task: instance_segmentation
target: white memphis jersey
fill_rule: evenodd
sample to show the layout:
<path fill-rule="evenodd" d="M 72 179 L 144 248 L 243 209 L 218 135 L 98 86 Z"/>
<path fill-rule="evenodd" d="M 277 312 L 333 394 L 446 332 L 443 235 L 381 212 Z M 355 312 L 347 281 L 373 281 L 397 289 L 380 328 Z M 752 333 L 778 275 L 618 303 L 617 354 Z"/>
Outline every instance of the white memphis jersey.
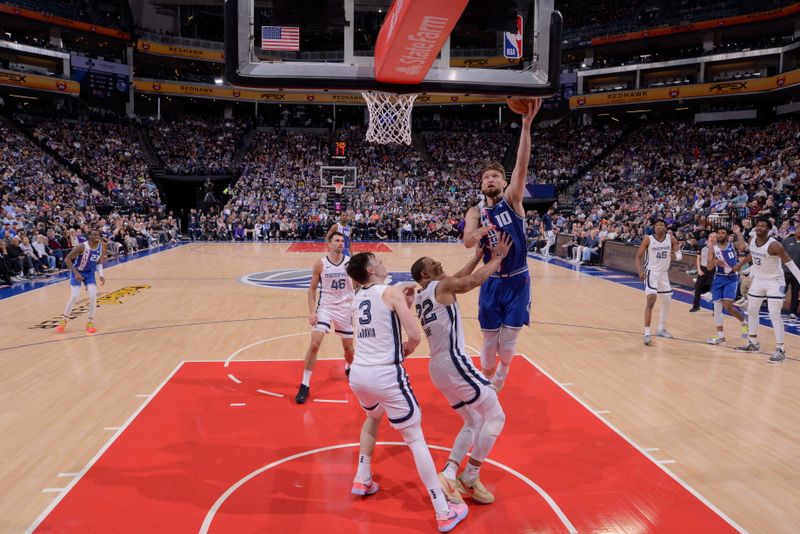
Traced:
<path fill-rule="evenodd" d="M 403 361 L 401 335 L 401 326 L 398 316 L 384 302 L 382 297 L 387 285 L 377 284 L 359 289 L 355 295 L 352 306 L 352 317 L 356 340 L 354 359 L 354 364 L 366 366 L 386 365 L 393 364 L 398 365 Z"/>
<path fill-rule="evenodd" d="M 776 240 L 771 237 L 762 245 L 757 247 L 756 242 L 757 237 L 754 236 L 749 243 L 750 252 L 753 261 L 751 274 L 754 280 L 759 279 L 763 280 L 767 279 L 784 278 L 781 258 L 775 255 L 770 255 L 768 251 L 770 244 Z"/>
<path fill-rule="evenodd" d="M 653 234 L 649 236 L 649 243 L 645 257 L 645 268 L 652 272 L 666 272 L 670 269 L 672 245 L 671 237 L 667 234 L 663 241 L 658 241 Z"/>
<path fill-rule="evenodd" d="M 428 341 L 431 358 L 446 358 L 450 359 L 451 355 L 466 354 L 463 327 L 460 311 L 457 302 L 447 306 L 438 302 L 435 297 L 435 292 L 439 282 L 434 280 L 424 289 L 418 290 L 415 299 L 415 310 L 419 318 Z"/>
<path fill-rule="evenodd" d="M 353 298 L 353 290 L 352 281 L 347 274 L 346 270 L 350 257 L 344 256 L 338 264 L 332 263 L 328 257 L 324 256 L 322 259 L 322 270 L 320 278 L 320 294 L 318 303 L 318 307 L 330 309 L 349 309 Z"/>

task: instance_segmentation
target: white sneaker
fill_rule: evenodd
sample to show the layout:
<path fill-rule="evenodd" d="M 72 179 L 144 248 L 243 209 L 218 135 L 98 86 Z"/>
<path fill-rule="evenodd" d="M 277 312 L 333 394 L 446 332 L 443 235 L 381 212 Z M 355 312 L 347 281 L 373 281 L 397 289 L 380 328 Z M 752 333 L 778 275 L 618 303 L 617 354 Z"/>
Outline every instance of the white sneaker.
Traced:
<path fill-rule="evenodd" d="M 747 304 L 747 298 L 743 297 L 741 299 L 737 300 L 734 304 L 738 307 L 745 307 Z"/>
<path fill-rule="evenodd" d="M 705 292 L 707 293 L 703 293 L 701 296 L 702 299 L 707 302 L 711 302 L 712 300 L 712 296 L 711 292 Z"/>
<path fill-rule="evenodd" d="M 797 320 L 797 315 L 793 313 L 790 313 L 788 316 L 788 318 L 793 320 Z"/>

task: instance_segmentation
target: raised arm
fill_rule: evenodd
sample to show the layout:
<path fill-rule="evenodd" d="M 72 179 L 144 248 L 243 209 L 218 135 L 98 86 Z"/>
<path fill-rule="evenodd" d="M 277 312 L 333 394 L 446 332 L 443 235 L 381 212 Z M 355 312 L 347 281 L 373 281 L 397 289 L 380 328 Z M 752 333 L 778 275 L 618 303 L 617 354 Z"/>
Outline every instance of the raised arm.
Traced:
<path fill-rule="evenodd" d="M 447 277 L 440 282 L 437 288 L 437 298 L 439 294 L 460 294 L 468 292 L 482 284 L 493 273 L 499 269 L 503 259 L 508 253 L 513 244 L 509 234 L 503 233 L 496 246 L 492 248 L 492 258 L 478 270 L 465 275 Z"/>
<path fill-rule="evenodd" d="M 407 305 L 406 300 L 400 288 L 394 286 L 390 286 L 385 289 L 382 297 L 387 306 L 396 313 L 404 330 L 406 331 L 407 339 L 403 344 L 403 355 L 405 357 L 412 354 L 421 341 L 421 337 L 420 326 L 416 318 Z"/>
<path fill-rule="evenodd" d="M 317 307 L 317 288 L 321 280 L 322 266 L 322 259 L 317 259 L 312 268 L 312 272 L 310 284 L 307 294 L 308 300 L 309 318 L 309 322 L 313 327 L 317 322 L 317 315 L 316 311 Z"/>
<path fill-rule="evenodd" d="M 638 273 L 641 280 L 644 280 L 645 276 L 644 268 L 643 263 L 643 258 L 649 244 L 649 236 L 645 236 L 636 253 L 635 260 Z"/>
<path fill-rule="evenodd" d="M 524 211 L 522 203 L 527 179 L 528 168 L 531 155 L 531 135 L 530 128 L 534 118 L 538 112 L 541 106 L 541 99 L 536 99 L 530 107 L 528 112 L 522 116 L 522 126 L 520 130 L 520 137 L 515 165 L 511 178 L 511 181 L 504 194 L 506 199 L 518 215 L 524 215 Z"/>
<path fill-rule="evenodd" d="M 479 264 L 484 255 L 484 249 L 479 243 L 476 247 L 475 253 L 474 255 L 463 268 L 454 274 L 453 277 L 459 277 L 463 276 L 468 275 L 474 271 L 474 270 Z"/>

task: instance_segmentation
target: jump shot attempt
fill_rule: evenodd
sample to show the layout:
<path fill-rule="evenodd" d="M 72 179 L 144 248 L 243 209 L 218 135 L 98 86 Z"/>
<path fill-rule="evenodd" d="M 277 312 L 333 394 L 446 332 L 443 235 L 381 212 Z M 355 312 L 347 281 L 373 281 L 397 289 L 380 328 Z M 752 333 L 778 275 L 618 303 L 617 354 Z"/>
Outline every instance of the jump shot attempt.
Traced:
<path fill-rule="evenodd" d="M 428 257 L 419 258 L 411 268 L 412 277 L 422 287 L 408 304 L 413 304 L 428 341 L 430 356 L 429 373 L 433 383 L 463 420 L 463 425 L 455 440 L 451 453 L 443 470 L 439 475 L 440 482 L 449 500 L 459 502 L 462 494 L 481 504 L 493 503 L 496 497 L 480 482 L 479 471 L 504 427 L 505 417 L 496 392 L 484 375 L 474 367 L 470 358 L 466 355 L 462 317 L 456 295 L 466 293 L 480 286 L 499 268 L 511 245 L 511 238 L 505 233 L 491 252 L 491 260 L 475 271 L 484 256 L 483 248 L 477 248 L 477 253 L 466 266 L 452 276 L 445 275 L 442 264 Z M 456 475 L 470 447 L 472 454 L 463 472 Z"/>
<path fill-rule="evenodd" d="M 491 260 L 491 248 L 497 245 L 502 234 L 508 234 L 513 244 L 511 251 L 502 261 L 499 271 L 492 274 L 480 288 L 478 317 L 483 336 L 483 345 L 481 351 L 481 365 L 486 376 L 492 378 L 492 383 L 499 392 L 503 388 L 515 350 L 517 338 L 522 327 L 530 324 L 530 276 L 528 270 L 524 210 L 522 203 L 531 153 L 531 125 L 541 106 L 541 99 L 532 99 L 528 105 L 528 112 L 522 115 L 522 125 L 516 160 L 510 183 L 505 182 L 505 169 L 499 163 L 490 163 L 481 172 L 481 192 L 484 199 L 468 210 L 465 216 L 464 245 L 470 249 L 481 243 L 485 248 L 484 264 Z"/>
<path fill-rule="evenodd" d="M 302 381 L 295 399 L 297 404 L 304 404 L 310 392 L 310 381 L 317 359 L 318 352 L 323 339 L 328 332 L 333 331 L 341 338 L 346 362 L 345 369 L 346 374 L 353 360 L 353 334 L 350 308 L 353 300 L 353 287 L 352 282 L 346 271 L 349 258 L 344 252 L 345 242 L 344 236 L 338 232 L 331 232 L 328 236 L 328 255 L 316 260 L 312 268 L 312 274 L 308 294 L 309 322 L 312 326 L 311 341 L 304 358 L 305 363 Z M 318 285 L 320 289 L 319 299 L 316 294 Z"/>
<path fill-rule="evenodd" d="M 101 240 L 100 230 L 92 229 L 89 233 L 88 241 L 80 244 L 71 250 L 64 260 L 67 267 L 70 272 L 70 297 L 65 307 L 62 319 L 56 329 L 57 333 L 64 333 L 70 315 L 79 297 L 81 284 L 86 287 L 89 299 L 88 321 L 86 327 L 86 332 L 92 334 L 96 332 L 94 321 L 97 305 L 97 295 L 96 272 L 102 285 L 106 282 L 103 273 L 103 264 L 106 258 L 106 246 Z"/>

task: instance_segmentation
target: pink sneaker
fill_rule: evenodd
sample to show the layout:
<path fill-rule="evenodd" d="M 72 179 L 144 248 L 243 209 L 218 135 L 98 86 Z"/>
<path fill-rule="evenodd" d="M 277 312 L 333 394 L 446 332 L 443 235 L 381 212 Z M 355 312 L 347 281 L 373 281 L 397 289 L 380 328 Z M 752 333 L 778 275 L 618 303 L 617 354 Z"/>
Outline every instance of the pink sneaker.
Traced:
<path fill-rule="evenodd" d="M 466 504 L 448 503 L 449 511 L 447 515 L 443 517 L 437 514 L 436 519 L 439 532 L 449 532 L 455 528 L 458 523 L 465 519 L 468 514 L 468 508 Z"/>
<path fill-rule="evenodd" d="M 354 480 L 351 492 L 353 495 L 366 496 L 372 495 L 378 492 L 380 486 L 374 480 L 364 483 Z"/>

